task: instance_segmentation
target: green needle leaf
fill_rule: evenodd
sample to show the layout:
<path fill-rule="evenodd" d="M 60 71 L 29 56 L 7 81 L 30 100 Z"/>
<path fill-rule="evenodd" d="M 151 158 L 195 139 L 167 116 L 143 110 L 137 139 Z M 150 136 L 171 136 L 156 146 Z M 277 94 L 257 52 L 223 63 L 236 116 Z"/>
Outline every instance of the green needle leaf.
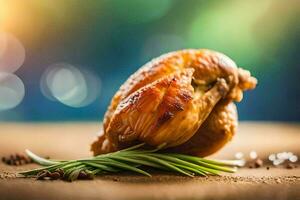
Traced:
<path fill-rule="evenodd" d="M 125 163 L 119 162 L 115 160 L 111 159 L 106 158 L 108 159 L 105 161 L 99 161 L 97 162 L 101 163 L 115 167 L 127 170 L 132 171 L 143 174 L 150 177 L 152 176 L 148 173 L 138 168 L 134 167 L 131 166 Z"/>
<path fill-rule="evenodd" d="M 89 162 L 85 162 L 87 166 L 88 165 L 94 167 L 103 171 L 112 172 L 119 172 L 120 170 L 113 168 L 113 167 L 102 164 L 97 163 L 97 161 L 87 161 Z"/>
<path fill-rule="evenodd" d="M 137 157 L 130 158 L 125 156 L 121 157 L 123 156 L 121 156 L 115 155 L 111 157 L 117 160 L 129 162 L 137 164 L 151 167 L 160 169 L 165 170 L 166 168 L 161 165 L 151 162 L 148 162 L 150 161 L 140 159 Z"/>
<path fill-rule="evenodd" d="M 27 155 L 35 162 L 46 167 L 44 167 L 18 173 L 26 177 L 36 176 L 40 172 L 45 170 L 53 173 L 56 170 L 63 170 L 64 178 L 69 181 L 73 181 L 77 179 L 82 170 L 92 176 L 97 174 L 98 175 L 105 173 L 116 173 L 124 171 L 130 171 L 142 174 L 147 176 L 151 176 L 149 173 L 139 168 L 144 166 L 161 170 L 180 173 L 181 174 L 192 177 L 199 175 L 206 176 L 210 174 L 218 175 L 222 172 L 229 172 L 231 173 L 237 170 L 231 166 L 239 166 L 239 162 L 235 160 L 225 161 L 215 160 L 211 160 L 188 155 L 172 153 L 166 153 L 158 152 L 166 145 L 164 144 L 154 149 L 142 149 L 145 144 L 143 143 L 119 151 L 84 159 L 64 161 L 56 161 L 48 160 L 38 156 L 30 151 L 26 150 Z"/>
<path fill-rule="evenodd" d="M 177 167 L 170 163 L 152 156 L 148 155 L 138 155 L 138 157 L 140 157 L 145 158 L 145 159 L 153 162 L 156 163 L 160 164 L 168 168 L 172 171 L 178 172 L 186 175 L 192 177 L 194 177 L 193 174 L 190 173 Z"/>

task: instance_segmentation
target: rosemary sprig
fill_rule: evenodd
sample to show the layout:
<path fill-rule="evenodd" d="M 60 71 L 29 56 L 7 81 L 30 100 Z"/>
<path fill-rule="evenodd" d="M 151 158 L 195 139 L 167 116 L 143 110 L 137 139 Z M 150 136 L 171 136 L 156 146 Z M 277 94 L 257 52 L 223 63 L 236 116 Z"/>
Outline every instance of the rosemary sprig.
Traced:
<path fill-rule="evenodd" d="M 26 150 L 27 155 L 35 162 L 45 167 L 22 172 L 18 174 L 27 177 L 36 177 L 40 179 L 47 177 L 53 177 L 57 178 L 57 174 L 59 173 L 61 178 L 71 181 L 82 178 L 91 178 L 95 175 L 100 175 L 106 173 L 114 173 L 124 171 L 130 171 L 142 174 L 148 176 L 152 176 L 141 167 L 147 167 L 166 171 L 179 173 L 188 176 L 193 177 L 197 175 L 205 176 L 210 175 L 218 175 L 222 172 L 227 172 L 232 173 L 236 171 L 236 167 L 240 164 L 237 160 L 230 161 L 226 160 L 224 161 L 212 160 L 181 154 L 157 152 L 162 148 L 162 146 L 152 150 L 140 149 L 145 144 L 140 144 L 129 148 L 115 152 L 84 159 L 55 161 L 42 158 L 28 150 Z"/>

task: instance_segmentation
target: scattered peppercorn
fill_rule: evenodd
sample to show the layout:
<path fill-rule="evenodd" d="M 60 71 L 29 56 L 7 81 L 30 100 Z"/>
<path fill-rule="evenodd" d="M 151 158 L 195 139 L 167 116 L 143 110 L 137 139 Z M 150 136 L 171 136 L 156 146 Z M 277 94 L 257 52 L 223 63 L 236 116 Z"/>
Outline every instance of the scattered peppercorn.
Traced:
<path fill-rule="evenodd" d="M 78 179 L 93 179 L 94 178 L 93 174 L 89 173 L 87 173 L 87 172 L 83 170 L 82 172 L 81 170 L 78 176 Z"/>
<path fill-rule="evenodd" d="M 48 177 L 49 177 L 50 173 L 48 170 L 45 170 L 41 171 L 37 174 L 36 179 L 39 180 L 43 180 Z"/>
<path fill-rule="evenodd" d="M 52 172 L 54 173 L 50 173 L 49 175 L 52 180 L 56 180 L 61 178 L 61 176 L 59 172 Z"/>
<path fill-rule="evenodd" d="M 42 170 L 44 171 L 40 171 L 36 176 L 36 179 L 39 180 L 44 180 L 48 179 L 55 180 L 62 178 L 62 177 L 61 173 L 57 170 L 53 172 L 51 172 L 47 170 Z"/>
<path fill-rule="evenodd" d="M 248 162 L 248 168 L 259 168 L 263 166 L 263 161 L 260 159 L 258 158 L 252 161 Z"/>
<path fill-rule="evenodd" d="M 256 168 L 262 167 L 263 165 L 263 161 L 262 160 L 258 158 L 259 159 L 256 159 L 254 164 Z"/>
<path fill-rule="evenodd" d="M 60 175 L 60 177 L 63 177 L 64 176 L 64 172 L 63 169 L 59 169 L 61 168 L 55 170 L 56 173 L 57 171 Z"/>
<path fill-rule="evenodd" d="M 289 163 L 285 166 L 287 170 L 288 169 L 293 169 L 297 167 L 297 166 L 291 163 Z"/>
<path fill-rule="evenodd" d="M 79 176 L 78 174 L 78 179 L 86 179 L 87 177 L 87 175 L 85 171 L 80 171 Z"/>
<path fill-rule="evenodd" d="M 41 171 L 36 175 L 36 179 L 39 180 L 54 180 L 63 179 L 67 180 L 69 178 L 66 176 L 64 176 L 65 174 L 63 170 L 64 169 L 57 169 L 53 172 L 49 171 L 50 170 L 45 170 Z M 81 170 L 78 175 L 78 179 L 93 179 L 94 177 L 92 173 Z"/>
<path fill-rule="evenodd" d="M 6 157 L 2 157 L 2 162 L 8 165 L 12 165 L 17 166 L 26 164 L 33 163 L 32 159 L 31 159 L 27 156 L 26 156 L 23 154 L 15 153 L 17 154 L 12 154 Z"/>

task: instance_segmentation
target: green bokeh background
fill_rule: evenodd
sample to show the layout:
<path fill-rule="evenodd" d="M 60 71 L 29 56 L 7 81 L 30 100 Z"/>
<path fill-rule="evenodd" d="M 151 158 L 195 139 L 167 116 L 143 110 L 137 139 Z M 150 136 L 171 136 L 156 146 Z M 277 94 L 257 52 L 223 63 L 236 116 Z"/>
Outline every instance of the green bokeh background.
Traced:
<path fill-rule="evenodd" d="M 14 109 L 0 112 L 0 121 L 58 121 L 81 120 L 101 120 L 110 99 L 127 77 L 152 58 L 167 52 L 185 48 L 208 48 L 222 52 L 232 58 L 240 66 L 250 70 L 259 79 L 259 84 L 256 90 L 246 93 L 244 101 L 238 104 L 240 120 L 259 120 L 300 121 L 300 59 L 299 55 L 300 45 L 299 33 L 300 4 L 299 0 L 253 0 L 249 1 L 237 0 L 212 0 L 208 1 L 200 0 L 100 0 L 42 0 L 6 1 L 2 0 L 0 8 L 0 19 L 1 31 L 8 32 L 16 36 L 23 44 L 26 50 L 26 59 L 24 65 L 16 72 L 24 82 L 26 89 L 26 95 L 21 104 Z M 42 95 L 39 86 L 40 76 L 50 64 L 61 61 L 82 66 L 96 74 L 101 78 L 102 83 L 101 96 L 92 104 L 83 108 L 72 108 L 57 102 L 50 101 Z"/>

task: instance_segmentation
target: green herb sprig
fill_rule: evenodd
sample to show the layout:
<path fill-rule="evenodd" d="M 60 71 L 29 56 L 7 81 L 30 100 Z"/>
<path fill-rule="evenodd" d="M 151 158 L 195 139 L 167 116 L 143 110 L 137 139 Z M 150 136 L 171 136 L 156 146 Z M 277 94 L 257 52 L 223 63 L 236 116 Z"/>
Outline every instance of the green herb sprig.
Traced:
<path fill-rule="evenodd" d="M 158 152 L 162 147 L 152 150 L 140 149 L 145 144 L 140 144 L 126 149 L 111 153 L 99 155 L 94 157 L 83 159 L 73 160 L 65 161 L 67 160 L 56 161 L 45 159 L 40 157 L 28 150 L 26 150 L 27 155 L 35 162 L 46 167 L 35 169 L 28 171 L 20 172 L 19 174 L 26 177 L 44 177 L 54 173 L 56 178 L 62 178 L 66 180 L 71 181 L 84 177 L 92 178 L 93 176 L 108 173 L 113 173 L 125 171 L 130 171 L 142 174 L 147 176 L 151 176 L 143 167 L 153 168 L 165 171 L 174 172 L 191 177 L 198 175 L 204 176 L 211 175 L 220 175 L 221 172 L 227 172 L 232 173 L 236 171 L 236 167 L 242 164 L 237 160 L 211 160 L 182 154 Z M 58 172 L 61 176 L 56 176 Z"/>

